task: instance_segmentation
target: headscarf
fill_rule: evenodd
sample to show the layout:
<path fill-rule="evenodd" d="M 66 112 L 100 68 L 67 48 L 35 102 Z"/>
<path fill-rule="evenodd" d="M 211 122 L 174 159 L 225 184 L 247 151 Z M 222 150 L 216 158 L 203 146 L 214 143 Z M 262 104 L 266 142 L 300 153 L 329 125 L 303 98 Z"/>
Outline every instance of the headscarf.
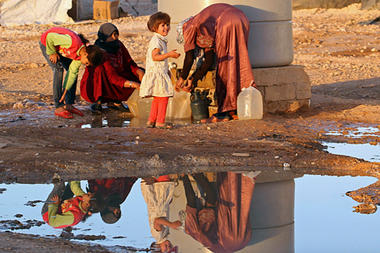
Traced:
<path fill-rule="evenodd" d="M 105 23 L 100 26 L 98 33 L 98 38 L 95 42 L 95 46 L 96 45 L 107 51 L 107 52 L 112 54 L 116 54 L 119 49 L 120 45 L 118 40 L 115 40 L 110 42 L 106 42 L 107 39 L 115 32 L 119 33 L 119 32 L 116 26 L 111 23 Z"/>
<path fill-rule="evenodd" d="M 176 39 L 178 43 L 178 44 L 182 44 L 184 43 L 183 26 L 184 24 L 192 18 L 192 17 L 193 16 L 189 17 L 182 21 L 177 25 L 177 35 Z"/>

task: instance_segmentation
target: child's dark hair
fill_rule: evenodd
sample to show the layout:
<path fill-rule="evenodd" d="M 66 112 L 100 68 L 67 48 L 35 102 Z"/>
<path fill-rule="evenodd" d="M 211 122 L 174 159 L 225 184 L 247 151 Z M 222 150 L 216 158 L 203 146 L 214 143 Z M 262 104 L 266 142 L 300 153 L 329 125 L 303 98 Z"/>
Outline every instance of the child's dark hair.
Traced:
<path fill-rule="evenodd" d="M 161 23 L 170 24 L 170 16 L 167 14 L 162 12 L 158 12 L 154 14 L 150 16 L 150 17 L 147 24 L 148 28 L 151 32 L 155 32 L 156 31 L 158 27 Z"/>
<path fill-rule="evenodd" d="M 78 34 L 79 37 L 84 45 L 88 45 L 86 44 L 89 43 L 89 40 L 86 39 L 83 34 Z"/>
<path fill-rule="evenodd" d="M 90 62 L 91 66 L 95 66 L 95 67 L 101 64 L 103 60 L 103 56 L 104 52 L 101 48 L 95 45 L 90 45 L 86 47 L 86 51 L 88 55 L 87 57 L 89 62 Z"/>

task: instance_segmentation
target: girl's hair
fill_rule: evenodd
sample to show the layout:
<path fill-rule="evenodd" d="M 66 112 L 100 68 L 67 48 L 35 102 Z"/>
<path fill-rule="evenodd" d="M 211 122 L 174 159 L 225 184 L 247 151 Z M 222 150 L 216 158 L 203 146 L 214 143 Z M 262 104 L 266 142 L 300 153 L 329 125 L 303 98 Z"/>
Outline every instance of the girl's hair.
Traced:
<path fill-rule="evenodd" d="M 79 37 L 84 45 L 88 45 L 86 44 L 89 43 L 89 40 L 86 39 L 83 34 L 78 34 Z"/>
<path fill-rule="evenodd" d="M 95 45 L 90 45 L 86 47 L 86 51 L 88 55 L 87 57 L 91 65 L 95 67 L 101 64 L 103 60 L 103 56 L 104 52 L 101 48 Z"/>
<path fill-rule="evenodd" d="M 154 14 L 150 16 L 150 17 L 147 24 L 148 28 L 151 32 L 155 32 L 160 24 L 162 23 L 169 24 L 170 22 L 170 16 L 167 14 L 162 12 L 158 12 Z"/>

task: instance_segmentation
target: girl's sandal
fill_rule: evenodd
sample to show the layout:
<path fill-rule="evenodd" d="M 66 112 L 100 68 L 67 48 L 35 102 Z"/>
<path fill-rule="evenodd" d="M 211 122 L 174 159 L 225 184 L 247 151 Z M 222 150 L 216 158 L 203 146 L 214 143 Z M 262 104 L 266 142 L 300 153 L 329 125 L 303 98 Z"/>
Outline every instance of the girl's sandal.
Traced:
<path fill-rule="evenodd" d="M 164 123 L 163 125 L 157 125 L 157 123 L 155 127 L 159 129 L 173 129 L 173 125 L 168 123 Z"/>

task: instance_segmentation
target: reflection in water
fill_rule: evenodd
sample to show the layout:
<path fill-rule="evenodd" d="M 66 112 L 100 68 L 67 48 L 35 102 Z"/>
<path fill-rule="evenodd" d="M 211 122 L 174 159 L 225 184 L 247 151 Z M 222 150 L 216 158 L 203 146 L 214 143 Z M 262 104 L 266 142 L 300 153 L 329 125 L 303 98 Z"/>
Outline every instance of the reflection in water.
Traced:
<path fill-rule="evenodd" d="M 249 219 L 251 203 L 255 181 L 255 176 L 259 173 L 249 173 L 245 174 L 230 172 L 224 172 L 222 173 L 209 173 L 216 180 L 210 180 L 202 173 L 181 176 L 179 178 L 184 188 L 186 203 L 185 209 L 180 211 L 179 219 L 170 221 L 169 216 L 170 204 L 172 200 L 175 188 L 175 185 L 170 176 L 160 177 L 154 180 L 144 180 L 141 184 L 142 193 L 147 204 L 149 216 L 149 221 L 152 235 L 155 239 L 157 245 L 161 252 L 169 252 L 178 249 L 172 245 L 181 241 L 173 242 L 169 241 L 169 229 L 181 230 L 207 248 L 214 252 L 233 252 L 241 249 L 245 247 L 251 239 L 252 229 Z M 203 192 L 198 197 L 195 192 Z M 191 184 L 190 177 L 195 181 Z M 181 248 L 181 253 L 186 250 Z"/>
<path fill-rule="evenodd" d="M 80 181 L 71 181 L 65 185 L 61 180 L 57 179 L 55 183 L 52 191 L 49 195 L 42 208 L 41 213 L 44 221 L 51 226 L 55 228 L 62 228 L 74 226 L 88 217 L 91 204 L 90 202 L 93 196 L 93 193 L 85 193 L 80 187 Z"/>
<path fill-rule="evenodd" d="M 88 191 L 94 194 L 95 200 L 93 204 L 91 209 L 93 213 L 99 212 L 103 221 L 108 224 L 112 224 L 117 222 L 121 216 L 121 210 L 120 205 L 125 201 L 131 190 L 134 184 L 138 178 L 134 177 L 122 177 L 120 178 L 99 179 L 95 180 L 88 180 Z"/>
<path fill-rule="evenodd" d="M 145 127 L 147 119 L 143 118 L 139 118 L 133 117 L 131 118 L 127 117 L 123 117 L 117 114 L 107 113 L 103 113 L 105 114 L 95 115 L 93 116 L 91 122 L 84 123 L 79 125 L 78 127 L 83 128 L 96 128 L 117 127 Z M 176 125 L 184 125 L 191 124 L 191 119 L 169 119 L 170 122 Z"/>
<path fill-rule="evenodd" d="M 131 119 L 129 118 L 124 118 L 110 114 L 104 114 L 100 115 L 97 115 L 92 118 L 92 122 L 91 123 L 83 124 L 80 125 L 81 128 L 96 128 L 115 127 L 128 127 L 131 123 Z"/>
<path fill-rule="evenodd" d="M 266 173 L 260 174 L 255 182 L 256 174 L 235 173 L 231 172 L 217 173 L 212 172 L 187 175 L 169 175 L 139 179 L 132 177 L 101 179 L 84 182 L 73 181 L 65 183 L 55 179 L 53 191 L 48 190 L 52 186 L 34 185 L 0 185 L 4 189 L 0 195 L 0 215 L 0 231 L 17 229 L 17 232 L 59 236 L 75 241 L 92 240 L 103 245 L 130 245 L 155 252 L 209 252 L 208 248 L 215 252 L 280 252 L 295 252 L 294 235 L 294 198 L 295 194 L 294 175 L 273 176 Z M 364 227 L 369 225 L 362 220 L 365 216 L 351 213 L 352 202 L 351 198 L 343 197 L 346 190 L 355 187 L 351 178 L 347 178 L 345 188 L 339 187 L 338 178 L 313 176 L 298 180 L 306 180 L 304 184 L 299 183 L 298 198 L 297 241 L 302 253 L 311 243 L 310 238 L 316 238 L 323 243 L 312 246 L 321 252 L 333 247 L 347 249 L 353 245 L 343 247 L 339 238 L 328 240 L 321 237 L 325 231 L 333 231 L 333 237 L 351 231 L 347 228 L 342 231 L 342 227 L 354 222 L 358 228 L 361 223 Z M 367 249 L 373 246 L 366 238 L 372 235 L 367 233 L 359 239 L 366 242 Z M 335 204 L 341 200 L 331 196 L 341 196 L 345 204 L 340 208 Z M 85 220 L 78 212 L 93 214 Z M 341 216 L 346 216 L 341 225 L 335 223 Z M 18 196 L 6 197 L 18 188 Z M 39 198 L 45 199 L 48 194 L 47 203 L 40 204 Z M 21 199 L 26 199 L 27 204 L 16 205 Z M 55 195 L 59 196 L 59 203 L 54 203 L 58 199 L 52 199 Z M 369 182 L 361 180 L 356 186 Z M 126 223 L 126 219 L 132 219 L 134 223 Z M 331 216 L 333 222 L 324 220 Z M 87 200 L 83 196 L 91 192 Z M 47 219 L 42 219 L 41 215 L 47 215 Z M 40 192 L 46 192 L 44 197 Z M 326 200 L 326 195 L 332 198 Z"/>

